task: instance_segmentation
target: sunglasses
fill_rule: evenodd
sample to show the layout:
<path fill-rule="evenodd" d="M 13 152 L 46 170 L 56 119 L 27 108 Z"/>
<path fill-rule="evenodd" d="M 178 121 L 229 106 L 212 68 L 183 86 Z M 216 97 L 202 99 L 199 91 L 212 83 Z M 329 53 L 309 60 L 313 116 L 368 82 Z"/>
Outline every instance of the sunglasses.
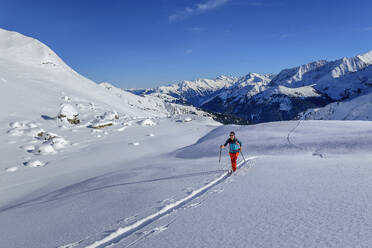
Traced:
<path fill-rule="evenodd" d="M 235 136 L 233 135 L 228 135 L 231 136 Z"/>

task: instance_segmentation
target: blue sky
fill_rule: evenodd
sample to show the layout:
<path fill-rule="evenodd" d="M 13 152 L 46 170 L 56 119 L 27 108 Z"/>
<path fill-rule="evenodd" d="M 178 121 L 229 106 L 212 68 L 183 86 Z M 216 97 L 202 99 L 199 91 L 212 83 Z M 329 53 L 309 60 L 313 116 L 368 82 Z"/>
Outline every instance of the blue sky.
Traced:
<path fill-rule="evenodd" d="M 344 56 L 349 57 L 372 50 L 372 1 L 368 0 L 314 0 L 310 1 L 298 0 L 135 0 L 2 0 L 0 11 L 0 28 L 13 30 L 38 39 L 49 46 L 69 65 L 81 74 L 97 82 L 108 81 L 119 87 L 153 87 L 179 80 L 189 80 L 197 78 L 213 78 L 219 75 L 243 76 L 249 72 L 268 73 L 277 73 L 282 69 L 296 66 L 320 59 L 333 60 Z"/>

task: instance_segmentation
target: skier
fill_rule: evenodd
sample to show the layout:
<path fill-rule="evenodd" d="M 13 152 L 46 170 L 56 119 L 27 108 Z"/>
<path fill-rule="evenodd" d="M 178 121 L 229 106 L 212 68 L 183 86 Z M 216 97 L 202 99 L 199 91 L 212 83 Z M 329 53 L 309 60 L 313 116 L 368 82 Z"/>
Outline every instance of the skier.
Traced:
<path fill-rule="evenodd" d="M 230 138 L 226 140 L 225 144 L 220 146 L 220 149 L 223 149 L 228 143 L 229 145 L 229 154 L 231 159 L 232 171 L 236 171 L 237 165 L 237 159 L 239 155 L 239 152 L 241 152 L 241 148 L 242 144 L 235 136 L 235 133 L 233 131 L 229 133 Z"/>

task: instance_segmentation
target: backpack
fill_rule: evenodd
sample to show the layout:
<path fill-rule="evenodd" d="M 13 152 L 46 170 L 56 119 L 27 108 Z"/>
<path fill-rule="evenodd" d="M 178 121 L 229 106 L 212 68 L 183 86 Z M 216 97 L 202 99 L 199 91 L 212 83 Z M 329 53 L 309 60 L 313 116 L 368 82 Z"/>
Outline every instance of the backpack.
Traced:
<path fill-rule="evenodd" d="M 236 153 L 240 151 L 240 146 L 241 142 L 236 138 L 235 139 L 235 143 L 229 143 L 229 152 L 232 153 Z"/>

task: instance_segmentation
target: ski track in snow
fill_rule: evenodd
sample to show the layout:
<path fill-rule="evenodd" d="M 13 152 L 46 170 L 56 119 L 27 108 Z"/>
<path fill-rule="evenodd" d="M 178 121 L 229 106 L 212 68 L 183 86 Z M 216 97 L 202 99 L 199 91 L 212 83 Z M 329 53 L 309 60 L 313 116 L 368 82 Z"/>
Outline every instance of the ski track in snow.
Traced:
<path fill-rule="evenodd" d="M 298 145 L 291 141 L 290 136 L 291 138 L 292 133 L 294 133 L 300 125 L 301 123 L 304 119 L 302 117 L 293 128 L 288 132 L 287 136 L 287 140 L 288 144 L 297 148 L 301 150 L 304 150 L 304 148 Z M 321 149 L 315 149 L 312 153 L 313 156 L 319 156 L 320 158 L 324 158 L 325 156 L 321 151 Z"/>
<path fill-rule="evenodd" d="M 220 176 L 199 189 L 194 190 L 187 196 L 179 200 L 166 205 L 158 211 L 133 223 L 129 225 L 124 227 L 120 227 L 114 231 L 110 231 L 109 235 L 89 245 L 85 246 L 85 248 L 100 248 L 109 247 L 118 243 L 127 237 L 145 227 L 178 209 L 190 202 L 200 197 L 206 193 L 212 188 L 229 178 L 233 174 L 226 172 Z M 142 232 L 143 236 L 137 239 L 125 247 L 130 247 L 139 241 L 145 238 L 166 230 L 175 220 L 173 220 L 167 224 L 149 231 Z M 84 240 L 80 241 L 61 246 L 58 248 L 71 248 L 81 244 Z M 246 163 L 256 158 L 257 157 L 253 156 L 242 161 L 238 164 L 238 168 L 240 168 Z M 195 207 L 201 204 L 200 202 L 190 206 Z"/>
<path fill-rule="evenodd" d="M 291 145 L 301 150 L 303 150 L 303 148 L 302 147 L 297 145 L 290 140 L 290 137 L 293 132 L 298 128 L 301 123 L 302 119 L 300 119 L 297 123 L 295 127 L 294 127 L 288 132 L 287 136 L 287 140 L 289 144 L 290 145 Z"/>

